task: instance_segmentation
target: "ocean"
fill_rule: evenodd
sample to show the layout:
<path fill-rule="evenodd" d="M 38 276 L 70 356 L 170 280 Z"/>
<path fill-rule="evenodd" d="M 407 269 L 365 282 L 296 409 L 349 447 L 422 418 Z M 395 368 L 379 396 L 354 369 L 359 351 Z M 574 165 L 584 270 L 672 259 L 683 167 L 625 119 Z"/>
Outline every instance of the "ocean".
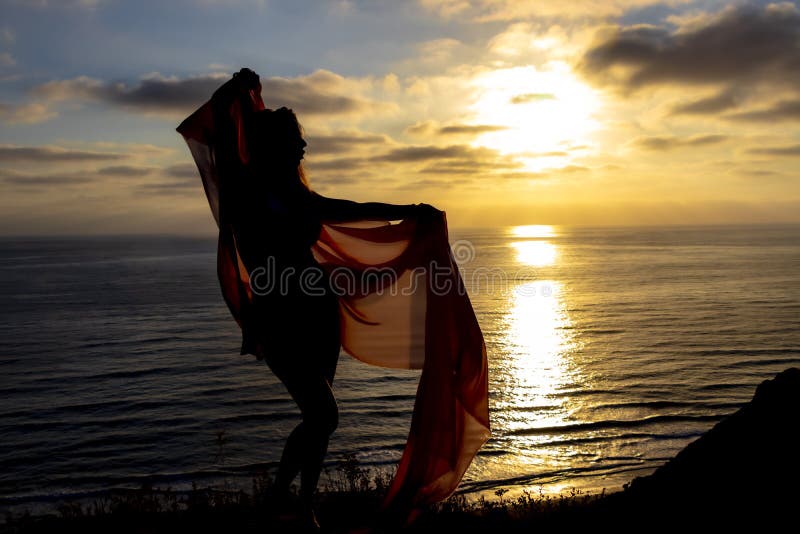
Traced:
<path fill-rule="evenodd" d="M 615 491 L 637 476 L 646 475 L 751 398 L 758 383 L 800 362 L 800 226 L 796 225 L 625 227 L 534 226 L 450 231 L 451 242 L 485 338 L 490 364 L 490 405 L 493 436 L 467 471 L 459 491 L 474 495 L 506 487 L 551 493 Z M 221 297 L 215 270 L 216 239 L 156 236 L 0 238 L 0 510 L 46 510 L 67 499 L 90 499 L 116 488 L 154 487 L 185 489 L 195 484 L 249 488 L 252 473 L 276 467 L 285 438 L 299 420 L 299 410 L 263 362 L 239 354 L 241 336 Z M 334 386 L 340 404 L 340 425 L 332 439 L 325 467 L 330 473 L 350 454 L 366 467 L 391 468 L 398 459 L 406 440 L 419 372 L 373 368 L 342 353 Z"/>

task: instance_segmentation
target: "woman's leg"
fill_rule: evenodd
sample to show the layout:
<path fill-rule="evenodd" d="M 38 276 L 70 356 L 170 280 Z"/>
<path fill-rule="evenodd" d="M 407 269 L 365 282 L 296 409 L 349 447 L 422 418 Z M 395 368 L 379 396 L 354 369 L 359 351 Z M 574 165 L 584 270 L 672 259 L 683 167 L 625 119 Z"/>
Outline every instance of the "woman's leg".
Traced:
<path fill-rule="evenodd" d="M 319 479 L 330 436 L 338 426 L 338 408 L 332 387 L 340 350 L 338 299 L 332 293 L 322 297 L 314 297 L 309 300 L 301 297 L 288 303 L 288 309 L 292 312 L 283 317 L 294 317 L 279 331 L 299 353 L 275 349 L 276 358 L 267 358 L 267 362 L 273 371 L 282 381 L 300 409 L 303 420 L 288 437 L 281 460 L 276 481 L 277 494 L 287 495 L 292 482 L 299 472 L 301 477 L 301 497 L 309 508 Z"/>
<path fill-rule="evenodd" d="M 291 433 L 285 445 L 276 480 L 276 489 L 279 494 L 287 494 L 291 483 L 300 472 L 301 478 L 301 496 L 305 502 L 310 503 L 318 483 L 324 458 L 327 451 L 329 438 L 338 425 L 338 407 L 331 386 L 339 350 L 338 342 L 334 352 L 329 348 L 325 357 L 324 366 L 306 365 L 293 365 L 291 369 L 272 368 L 284 383 L 301 411 L 303 420 Z"/>

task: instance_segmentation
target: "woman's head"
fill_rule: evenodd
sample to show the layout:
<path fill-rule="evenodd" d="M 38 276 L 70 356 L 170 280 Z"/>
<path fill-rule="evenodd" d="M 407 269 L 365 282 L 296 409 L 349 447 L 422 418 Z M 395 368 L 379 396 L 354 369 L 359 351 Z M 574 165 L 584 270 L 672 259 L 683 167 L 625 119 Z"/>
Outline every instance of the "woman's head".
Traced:
<path fill-rule="evenodd" d="M 275 110 L 265 110 L 255 113 L 247 134 L 252 164 L 271 175 L 273 170 L 280 173 L 297 170 L 298 176 L 301 182 L 305 183 L 301 164 L 307 144 L 303 138 L 302 128 L 292 110 L 283 107 Z"/>

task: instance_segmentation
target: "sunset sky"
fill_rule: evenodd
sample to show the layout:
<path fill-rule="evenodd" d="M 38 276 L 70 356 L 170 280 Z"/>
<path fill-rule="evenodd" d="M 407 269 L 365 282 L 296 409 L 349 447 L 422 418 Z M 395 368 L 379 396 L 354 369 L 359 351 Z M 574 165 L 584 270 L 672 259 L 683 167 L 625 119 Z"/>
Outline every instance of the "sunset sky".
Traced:
<path fill-rule="evenodd" d="M 170 233 L 211 235 L 215 228 L 194 163 L 175 126 L 237 70 L 246 65 L 261 75 L 266 106 L 295 109 L 308 137 L 306 168 L 313 188 L 328 196 L 399 203 L 428 202 L 446 211 L 452 227 L 535 224 L 624 225 L 781 222 L 800 222 L 800 8 L 797 3 L 625 0 L 515 1 L 491 0 L 347 1 L 187 0 L 0 0 L 0 234 Z"/>

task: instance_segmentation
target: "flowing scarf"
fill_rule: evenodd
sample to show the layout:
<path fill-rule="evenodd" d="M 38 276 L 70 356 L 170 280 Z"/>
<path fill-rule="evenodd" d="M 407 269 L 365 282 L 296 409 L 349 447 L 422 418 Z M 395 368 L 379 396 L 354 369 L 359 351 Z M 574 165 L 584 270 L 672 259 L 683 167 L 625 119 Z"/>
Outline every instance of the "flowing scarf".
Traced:
<path fill-rule="evenodd" d="M 423 506 L 443 500 L 454 492 L 471 461 L 490 436 L 488 402 L 488 369 L 484 340 L 449 245 L 445 214 L 413 216 L 395 224 L 372 221 L 337 223 L 324 221 L 318 241 L 311 247 L 315 257 L 339 292 L 341 342 L 343 350 L 353 357 L 370 364 L 389 368 L 422 369 L 407 442 L 382 506 L 387 515 L 404 522 L 412 519 Z M 226 184 L 241 178 L 249 157 L 244 127 L 248 115 L 265 108 L 259 88 L 245 90 L 231 80 L 218 89 L 212 98 L 182 122 L 176 130 L 184 137 L 199 171 L 212 213 L 219 228 L 217 267 L 223 297 L 243 333 L 242 354 L 253 354 L 262 359 L 265 348 L 254 341 L 258 326 L 251 313 L 253 301 L 249 275 L 241 259 L 225 201 Z"/>

